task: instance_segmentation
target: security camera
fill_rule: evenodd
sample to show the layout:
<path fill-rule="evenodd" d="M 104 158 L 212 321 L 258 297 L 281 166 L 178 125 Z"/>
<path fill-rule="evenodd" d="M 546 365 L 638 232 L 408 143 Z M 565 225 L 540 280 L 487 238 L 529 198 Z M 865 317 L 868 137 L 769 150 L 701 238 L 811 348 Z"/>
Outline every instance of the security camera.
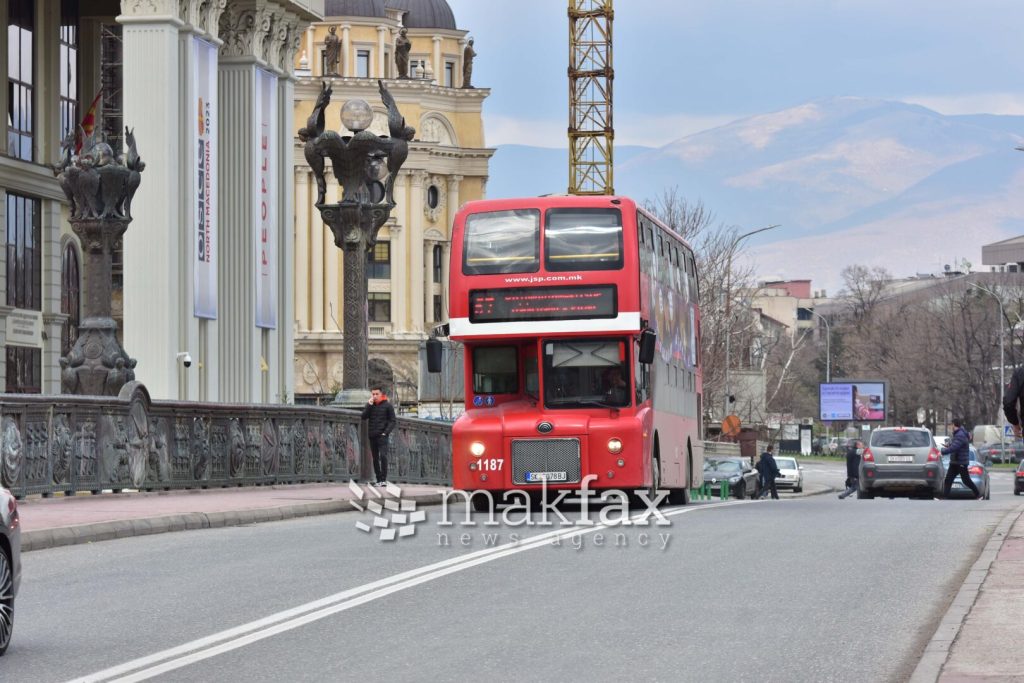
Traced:
<path fill-rule="evenodd" d="M 187 352 L 178 352 L 175 357 L 181 360 L 185 368 L 189 368 L 192 364 L 192 360 L 191 355 Z"/>

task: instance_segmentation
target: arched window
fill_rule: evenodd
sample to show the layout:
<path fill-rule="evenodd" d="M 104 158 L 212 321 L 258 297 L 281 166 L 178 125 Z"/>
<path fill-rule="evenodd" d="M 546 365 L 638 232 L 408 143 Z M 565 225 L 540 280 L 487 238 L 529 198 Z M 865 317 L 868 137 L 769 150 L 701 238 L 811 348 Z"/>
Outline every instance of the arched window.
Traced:
<path fill-rule="evenodd" d="M 80 293 L 81 282 L 78 255 L 74 245 L 69 242 L 64 248 L 62 256 L 61 293 L 61 312 L 69 316 L 63 327 L 62 338 L 62 356 L 67 356 L 77 339 L 81 316 Z"/>

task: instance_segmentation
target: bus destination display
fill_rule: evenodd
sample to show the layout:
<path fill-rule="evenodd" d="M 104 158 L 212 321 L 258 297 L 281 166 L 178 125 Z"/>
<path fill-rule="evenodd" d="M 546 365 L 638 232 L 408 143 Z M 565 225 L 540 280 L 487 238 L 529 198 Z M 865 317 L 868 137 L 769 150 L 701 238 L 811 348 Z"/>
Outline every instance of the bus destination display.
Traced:
<path fill-rule="evenodd" d="M 576 286 L 475 290 L 470 292 L 470 321 L 474 323 L 487 322 L 613 318 L 617 315 L 616 290 L 614 285 Z"/>

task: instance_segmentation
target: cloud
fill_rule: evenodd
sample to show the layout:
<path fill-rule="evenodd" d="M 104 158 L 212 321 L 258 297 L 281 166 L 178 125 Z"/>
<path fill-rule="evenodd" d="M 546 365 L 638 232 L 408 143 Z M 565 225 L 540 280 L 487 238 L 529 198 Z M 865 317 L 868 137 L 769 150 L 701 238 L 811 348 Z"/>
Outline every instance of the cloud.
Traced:
<path fill-rule="evenodd" d="M 947 115 L 985 114 L 1008 115 L 1024 115 L 1024 93 L 1000 92 L 955 95 L 911 95 L 898 98 L 910 104 L 917 104 Z"/>

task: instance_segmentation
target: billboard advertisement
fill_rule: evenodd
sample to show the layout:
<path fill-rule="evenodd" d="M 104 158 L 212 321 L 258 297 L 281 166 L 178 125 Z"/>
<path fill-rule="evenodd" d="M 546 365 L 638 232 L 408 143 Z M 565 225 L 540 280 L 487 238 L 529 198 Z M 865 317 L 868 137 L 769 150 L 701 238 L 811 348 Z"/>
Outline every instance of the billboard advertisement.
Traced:
<path fill-rule="evenodd" d="M 258 143 L 256 151 L 259 164 L 255 204 L 255 238 L 256 252 L 254 256 L 256 264 L 255 321 L 258 328 L 272 329 L 276 327 L 277 298 L 276 294 L 277 262 L 277 187 L 274 161 L 276 157 L 275 136 L 277 121 L 277 76 L 260 68 L 257 72 L 257 103 Z"/>
<path fill-rule="evenodd" d="M 819 418 L 824 421 L 885 421 L 887 412 L 886 399 L 887 399 L 886 382 L 877 380 L 845 380 L 819 384 Z"/>

